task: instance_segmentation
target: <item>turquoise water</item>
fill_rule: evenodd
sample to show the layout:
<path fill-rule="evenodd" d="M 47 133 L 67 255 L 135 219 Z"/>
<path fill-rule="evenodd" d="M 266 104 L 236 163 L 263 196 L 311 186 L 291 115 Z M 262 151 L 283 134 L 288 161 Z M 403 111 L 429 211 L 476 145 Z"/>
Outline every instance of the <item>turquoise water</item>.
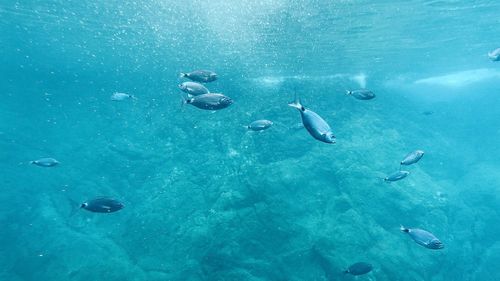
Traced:
<path fill-rule="evenodd" d="M 491 62 L 486 53 L 500 46 L 500 3 L 496 1 L 249 1 L 91 1 L 7 1 L 0 2 L 0 117 L 1 192 L 0 197 L 0 280 L 448 280 L 499 280 L 500 245 L 499 238 L 500 172 L 499 168 L 500 62 Z M 180 72 L 206 68 L 216 71 L 220 78 L 206 87 L 215 92 L 222 92 L 236 101 L 231 107 L 214 113 L 186 105 L 181 108 Z M 329 122 L 338 141 L 333 145 L 319 142 L 298 126 L 299 112 L 287 106 L 295 90 L 304 104 Z M 102 195 L 121 199 L 127 207 L 114 214 L 97 214 L 77 208 L 80 202 Z M 431 230 L 446 246 L 438 251 L 422 248 L 399 230 L 400 225 Z M 407 168 L 411 174 L 399 182 L 385 183 L 380 179 L 399 168 L 398 164 L 408 152 L 418 149 L 426 151 L 421 161 Z M 354 278 L 341 272 L 358 260 L 373 264 L 373 272 Z M 361 101 L 345 95 L 345 90 L 367 86 L 378 95 L 374 100 Z M 256 119 L 271 119 L 275 126 L 261 133 L 248 132 L 244 127 Z M 51 168 L 36 167 L 28 162 L 43 157 L 55 157 L 61 164 Z M 132 93 L 138 100 L 109 101 L 113 92 Z"/>

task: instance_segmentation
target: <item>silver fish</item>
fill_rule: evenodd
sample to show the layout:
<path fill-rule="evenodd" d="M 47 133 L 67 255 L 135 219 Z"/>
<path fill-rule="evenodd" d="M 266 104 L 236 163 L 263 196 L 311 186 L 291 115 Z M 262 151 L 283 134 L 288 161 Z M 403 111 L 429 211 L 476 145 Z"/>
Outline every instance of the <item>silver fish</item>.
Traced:
<path fill-rule="evenodd" d="M 184 82 L 178 85 L 178 87 L 184 92 L 192 96 L 196 96 L 209 93 L 209 91 L 206 87 L 199 83 L 195 82 Z"/>
<path fill-rule="evenodd" d="M 60 162 L 53 158 L 42 158 L 37 160 L 31 161 L 30 160 L 30 164 L 32 164 L 43 167 L 52 167 L 58 165 Z"/>
<path fill-rule="evenodd" d="M 191 72 L 185 73 L 180 73 L 180 77 L 185 77 L 193 81 L 199 82 L 202 83 L 206 83 L 214 81 L 217 79 L 217 75 L 215 72 L 207 70 L 196 70 Z"/>
<path fill-rule="evenodd" d="M 420 150 L 416 150 L 406 155 L 404 159 L 399 163 L 402 165 L 410 165 L 416 163 L 423 157 L 424 153 L 424 151 Z"/>
<path fill-rule="evenodd" d="M 401 226 L 400 229 L 403 232 L 408 233 L 411 238 L 418 244 L 429 249 L 440 249 L 444 248 L 444 246 L 442 242 L 431 233 L 425 230 L 419 229 L 417 228 L 411 229 Z"/>
<path fill-rule="evenodd" d="M 113 101 L 122 101 L 128 99 L 137 99 L 132 95 L 124 93 L 116 92 L 112 94 L 110 98 Z"/>
<path fill-rule="evenodd" d="M 375 94 L 371 91 L 367 89 L 359 89 L 355 90 L 347 91 L 347 95 L 351 95 L 357 99 L 362 100 L 369 100 L 375 98 Z"/>
<path fill-rule="evenodd" d="M 232 99 L 222 94 L 216 93 L 209 93 L 190 98 L 184 100 L 184 103 L 193 105 L 201 109 L 208 110 L 217 110 L 225 108 L 229 106 L 233 103 Z"/>
<path fill-rule="evenodd" d="M 297 98 L 295 101 L 288 104 L 290 106 L 295 108 L 299 110 L 300 114 L 301 114 L 302 122 L 304 126 L 310 134 L 312 136 L 316 139 L 326 143 L 330 143 L 334 144 L 336 142 L 335 137 L 330 127 L 325 120 L 320 117 L 319 115 L 303 106 Z"/>
<path fill-rule="evenodd" d="M 400 170 L 391 174 L 384 178 L 384 181 L 389 181 L 389 182 L 401 180 L 402 179 L 409 175 L 409 172 L 407 171 Z"/>
<path fill-rule="evenodd" d="M 498 48 L 488 53 L 488 58 L 489 56 L 490 60 L 495 61 L 500 61 L 500 48 Z"/>
<path fill-rule="evenodd" d="M 80 207 L 84 209 L 92 212 L 105 213 L 110 213 L 118 211 L 124 208 L 124 204 L 117 200 L 112 198 L 106 197 L 99 197 L 82 203 Z"/>
<path fill-rule="evenodd" d="M 262 120 L 257 120 L 250 123 L 247 127 L 249 130 L 256 131 L 260 131 L 265 130 L 269 128 L 273 125 L 273 122 L 269 120 L 264 120 L 264 119 Z"/>

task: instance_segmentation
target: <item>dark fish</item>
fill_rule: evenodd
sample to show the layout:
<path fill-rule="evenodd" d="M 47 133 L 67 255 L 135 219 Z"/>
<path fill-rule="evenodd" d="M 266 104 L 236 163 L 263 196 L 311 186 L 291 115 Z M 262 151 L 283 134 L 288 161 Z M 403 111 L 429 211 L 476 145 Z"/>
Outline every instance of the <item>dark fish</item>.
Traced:
<path fill-rule="evenodd" d="M 432 111 L 425 111 L 421 114 L 428 116 L 432 115 L 433 114 L 435 113 Z"/>
<path fill-rule="evenodd" d="M 418 162 L 424 155 L 424 151 L 420 150 L 416 150 L 406 155 L 404 159 L 399 163 L 402 165 L 410 165 Z"/>
<path fill-rule="evenodd" d="M 295 99 L 295 101 L 288 104 L 290 106 L 295 108 L 299 110 L 300 114 L 301 114 L 302 122 L 304 126 L 310 134 L 312 136 L 316 139 L 326 143 L 335 143 L 336 141 L 331 129 L 327 122 L 317 114 L 311 110 L 307 109 L 302 105 L 298 99 Z"/>
<path fill-rule="evenodd" d="M 444 248 L 444 246 L 442 242 L 431 233 L 425 230 L 415 228 L 413 229 L 406 228 L 402 226 L 401 225 L 400 230 L 403 232 L 408 233 L 411 238 L 418 244 L 429 249 L 440 249 Z"/>
<path fill-rule="evenodd" d="M 178 87 L 183 91 L 190 95 L 195 96 L 196 96 L 209 93 L 209 91 L 206 87 L 199 83 L 195 82 L 184 82 L 178 85 Z"/>
<path fill-rule="evenodd" d="M 209 93 L 190 98 L 184 101 L 184 103 L 193 105 L 201 109 L 208 110 L 219 110 L 225 108 L 229 106 L 233 103 L 232 99 L 224 95 L 216 93 Z"/>
<path fill-rule="evenodd" d="M 58 165 L 60 162 L 53 158 L 40 158 L 42 159 L 35 160 L 30 162 L 30 164 L 32 164 L 43 167 L 52 167 Z"/>
<path fill-rule="evenodd" d="M 371 270 L 372 272 L 373 267 L 371 264 L 363 262 L 357 262 L 359 263 L 352 264 L 352 265 L 348 267 L 348 269 L 344 271 L 344 273 L 348 273 L 354 275 L 362 275 L 370 272 Z"/>
<path fill-rule="evenodd" d="M 81 204 L 81 208 L 85 209 L 92 212 L 105 213 L 110 213 L 118 211 L 124 208 L 124 204 L 117 200 L 112 198 L 106 197 L 100 197 L 88 201 Z"/>
<path fill-rule="evenodd" d="M 193 81 L 199 82 L 202 83 L 206 83 L 214 81 L 217 79 L 217 75 L 215 72 L 207 70 L 197 70 L 187 73 L 180 73 L 180 77 L 185 77 Z"/>
<path fill-rule="evenodd" d="M 254 121 L 247 126 L 249 130 L 256 131 L 260 131 L 265 130 L 269 128 L 273 125 L 273 122 L 269 120 L 264 120 L 264 119 L 262 120 L 258 120 Z"/>
<path fill-rule="evenodd" d="M 375 94 L 371 91 L 367 89 L 357 89 L 359 90 L 355 90 L 347 91 L 347 95 L 351 95 L 357 99 L 362 100 L 369 100 L 375 98 Z"/>
<path fill-rule="evenodd" d="M 400 170 L 388 175 L 385 179 L 384 177 L 384 181 L 389 181 L 389 182 L 401 180 L 402 179 L 409 175 L 409 172 L 407 171 Z"/>

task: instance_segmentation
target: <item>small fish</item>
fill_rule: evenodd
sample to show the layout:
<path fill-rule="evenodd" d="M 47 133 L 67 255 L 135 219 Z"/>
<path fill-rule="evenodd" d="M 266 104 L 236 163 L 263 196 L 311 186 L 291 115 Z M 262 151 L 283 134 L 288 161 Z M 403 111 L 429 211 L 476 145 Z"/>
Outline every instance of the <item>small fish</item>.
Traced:
<path fill-rule="evenodd" d="M 110 213 L 118 211 L 124 208 L 124 204 L 117 200 L 112 198 L 106 197 L 99 197 L 82 203 L 80 207 L 84 209 L 92 212 L 103 213 Z"/>
<path fill-rule="evenodd" d="M 202 83 L 206 83 L 214 81 L 217 79 L 217 75 L 215 72 L 207 70 L 197 70 L 187 73 L 180 73 L 180 77 L 185 77 L 193 81 Z"/>
<path fill-rule="evenodd" d="M 128 99 L 136 99 L 135 96 L 129 94 L 116 92 L 112 94 L 110 98 L 113 101 L 122 101 Z"/>
<path fill-rule="evenodd" d="M 200 95 L 188 99 L 184 99 L 184 103 L 193 105 L 201 109 L 208 110 L 219 110 L 225 108 L 229 106 L 233 103 L 232 99 L 222 94 L 216 93 L 209 93 L 207 94 Z"/>
<path fill-rule="evenodd" d="M 432 111 L 425 111 L 421 113 L 424 115 L 429 116 L 435 113 Z"/>
<path fill-rule="evenodd" d="M 409 175 L 409 172 L 407 171 L 400 170 L 391 174 L 384 178 L 384 182 L 385 181 L 391 182 L 400 180 L 404 178 Z"/>
<path fill-rule="evenodd" d="M 402 165 L 410 165 L 418 162 L 424 155 L 424 151 L 420 150 L 416 150 L 406 155 L 404 159 L 399 163 Z"/>
<path fill-rule="evenodd" d="M 371 91 L 367 89 L 359 89 L 355 90 L 347 91 L 347 95 L 351 95 L 357 99 L 362 100 L 369 100 L 375 98 L 375 94 Z"/>
<path fill-rule="evenodd" d="M 500 61 L 500 48 L 498 48 L 488 53 L 488 58 L 489 56 L 490 60 L 495 61 Z"/>
<path fill-rule="evenodd" d="M 206 87 L 199 83 L 195 82 L 184 82 L 178 85 L 178 86 L 181 90 L 189 95 L 194 96 L 196 96 L 209 93 L 209 91 Z"/>
<path fill-rule="evenodd" d="M 415 228 L 413 229 L 406 228 L 402 226 L 401 225 L 400 230 L 403 232 L 408 233 L 411 238 L 418 244 L 429 249 L 440 249 L 444 248 L 444 246 L 442 242 L 431 233 L 425 230 Z"/>
<path fill-rule="evenodd" d="M 53 158 L 42 158 L 37 160 L 31 161 L 30 160 L 30 164 L 32 164 L 43 167 L 52 167 L 58 165 L 60 162 Z"/>
<path fill-rule="evenodd" d="M 371 264 L 363 262 L 359 262 L 349 266 L 349 267 L 343 272 L 347 274 L 358 275 L 362 275 L 370 272 L 371 270 L 372 272 L 373 267 Z"/>
<path fill-rule="evenodd" d="M 304 107 L 296 97 L 294 102 L 289 103 L 288 105 L 297 109 L 298 109 L 301 115 L 302 122 L 304 126 L 310 134 L 312 136 L 316 139 L 326 143 L 334 144 L 336 142 L 335 137 L 330 127 L 326 121 L 314 112 Z"/>
<path fill-rule="evenodd" d="M 264 120 L 264 119 L 262 120 L 258 120 L 254 121 L 247 126 L 248 129 L 254 131 L 261 131 L 265 130 L 269 128 L 273 125 L 273 122 L 269 120 Z"/>

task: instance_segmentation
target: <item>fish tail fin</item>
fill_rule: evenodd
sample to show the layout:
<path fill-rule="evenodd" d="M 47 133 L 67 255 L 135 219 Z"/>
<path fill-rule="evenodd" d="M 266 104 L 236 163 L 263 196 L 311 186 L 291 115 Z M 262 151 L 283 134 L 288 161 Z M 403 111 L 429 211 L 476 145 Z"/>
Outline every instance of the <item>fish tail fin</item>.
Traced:
<path fill-rule="evenodd" d="M 129 95 L 131 99 L 135 100 L 139 100 L 138 99 L 135 95 Z"/>
<path fill-rule="evenodd" d="M 179 74 L 179 78 L 187 77 L 187 74 L 182 72 Z"/>
<path fill-rule="evenodd" d="M 349 270 L 344 270 L 342 271 L 344 274 L 348 274 L 349 272 Z"/>
<path fill-rule="evenodd" d="M 82 208 L 83 206 L 82 204 L 73 199 L 68 197 L 68 199 L 70 203 L 71 208 L 70 211 L 70 217 L 73 217 L 78 211 L 78 210 Z"/>
<path fill-rule="evenodd" d="M 33 161 L 29 161 L 29 164 L 35 164 L 37 162 Z"/>
<path fill-rule="evenodd" d="M 346 90 L 346 95 L 352 95 L 352 91 L 348 90 Z"/>
<path fill-rule="evenodd" d="M 400 225 L 400 231 L 407 233 L 409 232 L 409 229 L 406 228 L 402 225 Z"/>
<path fill-rule="evenodd" d="M 193 102 L 193 98 L 189 95 L 186 97 L 182 95 L 181 96 L 181 107 L 184 107 L 185 104 L 189 104 Z"/>
<path fill-rule="evenodd" d="M 295 92 L 294 96 L 294 100 L 293 102 L 289 102 L 288 105 L 297 109 L 301 111 L 303 111 L 305 110 L 302 104 L 301 103 L 300 99 Z"/>

